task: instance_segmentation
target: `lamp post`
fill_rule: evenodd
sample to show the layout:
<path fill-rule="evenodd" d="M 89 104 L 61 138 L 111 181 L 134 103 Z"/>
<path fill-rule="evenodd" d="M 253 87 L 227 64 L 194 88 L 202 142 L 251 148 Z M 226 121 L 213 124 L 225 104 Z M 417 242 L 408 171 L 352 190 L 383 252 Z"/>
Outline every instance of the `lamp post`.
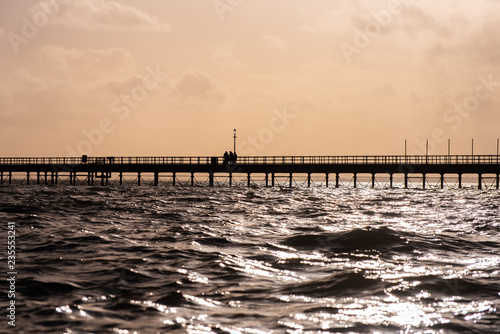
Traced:
<path fill-rule="evenodd" d="M 234 145 L 234 149 L 233 151 L 236 155 L 236 137 L 237 139 L 236 133 L 236 129 L 234 129 L 233 132 Z"/>

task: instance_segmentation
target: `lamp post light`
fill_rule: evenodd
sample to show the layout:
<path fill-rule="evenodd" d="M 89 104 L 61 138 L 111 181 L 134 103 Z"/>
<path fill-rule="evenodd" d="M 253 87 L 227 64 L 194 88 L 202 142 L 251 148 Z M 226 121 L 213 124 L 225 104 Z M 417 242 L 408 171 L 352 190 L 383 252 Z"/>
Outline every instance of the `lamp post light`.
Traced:
<path fill-rule="evenodd" d="M 234 146 L 233 151 L 236 155 L 236 140 L 237 136 L 236 133 L 236 129 L 234 129 L 233 132 Z"/>

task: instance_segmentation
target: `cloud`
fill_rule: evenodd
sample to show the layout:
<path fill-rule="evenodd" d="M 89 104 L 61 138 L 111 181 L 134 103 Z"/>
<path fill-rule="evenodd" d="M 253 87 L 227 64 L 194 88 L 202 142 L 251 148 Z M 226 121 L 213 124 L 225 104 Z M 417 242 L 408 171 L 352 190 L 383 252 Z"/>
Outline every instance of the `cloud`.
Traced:
<path fill-rule="evenodd" d="M 5 32 L 3 28 L 0 28 L 0 37 L 5 36 Z"/>
<path fill-rule="evenodd" d="M 55 16 L 50 20 L 50 24 L 82 29 L 86 30 L 111 29 L 145 30 L 164 31 L 169 30 L 169 25 L 161 22 L 157 17 L 149 15 L 140 9 L 113 1 L 97 0 L 72 0 L 68 4 L 60 6 Z M 44 8 L 49 8 L 53 1 L 47 0 L 43 0 L 31 8 L 32 13 L 44 11 Z"/>
<path fill-rule="evenodd" d="M 280 50 L 284 50 L 288 48 L 286 41 L 282 38 L 278 36 L 274 35 L 266 35 L 261 37 L 261 40 L 265 43 L 267 47 L 274 49 Z"/>
<path fill-rule="evenodd" d="M 52 64 L 55 71 L 56 75 L 65 77 L 69 76 L 81 79 L 100 79 L 121 76 L 129 76 L 134 74 L 136 70 L 135 65 L 135 61 L 128 51 L 120 48 L 112 48 L 104 50 L 88 49 L 84 50 L 70 49 L 54 46 L 46 46 L 41 51 L 42 57 Z"/>
<path fill-rule="evenodd" d="M 206 73 L 196 69 L 191 69 L 193 70 L 186 71 L 180 78 L 175 88 L 176 93 L 180 95 L 181 97 L 186 99 L 207 100 L 217 102 L 223 102 L 226 97 L 226 91 L 224 86 L 215 80 L 209 75 Z"/>
<path fill-rule="evenodd" d="M 233 69 L 244 68 L 245 64 L 234 56 L 229 43 L 220 46 L 216 48 L 210 49 L 210 57 L 217 67 L 222 70 L 229 69 Z"/>

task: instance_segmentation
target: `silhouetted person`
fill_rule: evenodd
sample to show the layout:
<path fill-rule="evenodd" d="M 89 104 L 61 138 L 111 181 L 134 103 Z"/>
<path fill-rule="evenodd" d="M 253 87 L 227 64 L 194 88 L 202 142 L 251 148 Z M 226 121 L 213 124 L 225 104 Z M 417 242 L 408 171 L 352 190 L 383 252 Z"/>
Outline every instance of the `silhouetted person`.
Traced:
<path fill-rule="evenodd" d="M 223 156 L 224 160 L 223 162 L 223 166 L 225 167 L 229 161 L 229 155 L 227 151 L 226 151 Z"/>
<path fill-rule="evenodd" d="M 234 161 L 234 156 L 232 151 L 230 151 L 229 156 L 229 161 L 232 162 Z"/>

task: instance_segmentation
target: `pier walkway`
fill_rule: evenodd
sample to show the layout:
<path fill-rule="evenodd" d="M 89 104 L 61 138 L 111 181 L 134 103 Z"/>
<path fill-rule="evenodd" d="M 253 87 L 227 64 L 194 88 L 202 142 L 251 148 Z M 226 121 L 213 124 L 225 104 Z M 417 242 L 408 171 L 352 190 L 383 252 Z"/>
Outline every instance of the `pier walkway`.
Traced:
<path fill-rule="evenodd" d="M 264 177 L 263 182 L 266 186 L 274 186 L 278 177 L 287 177 L 287 186 L 294 186 L 294 174 L 305 174 L 305 184 L 310 187 L 314 175 L 321 174 L 326 187 L 330 186 L 340 187 L 340 174 L 349 174 L 350 184 L 354 187 L 359 186 L 360 174 L 374 187 L 376 183 L 376 175 L 384 174 L 388 180 L 387 185 L 392 188 L 394 184 L 394 176 L 401 175 L 403 187 L 408 188 L 411 178 L 418 178 L 422 188 L 428 185 L 426 178 L 433 175 L 438 178 L 438 184 L 443 189 L 446 175 L 457 177 L 458 188 L 462 188 L 462 176 L 472 174 L 477 178 L 477 187 L 481 190 L 486 180 L 493 180 L 491 188 L 499 189 L 500 160 L 498 155 L 418 155 L 416 156 L 261 156 L 239 157 L 236 163 L 224 162 L 222 157 L 76 157 L 0 158 L 0 184 L 25 184 L 49 184 L 68 183 L 72 185 L 83 184 L 90 185 L 97 184 L 106 185 L 115 177 L 118 184 L 122 184 L 126 175 L 134 175 L 138 185 L 149 177 L 152 185 L 158 186 L 161 178 L 168 177 L 171 185 L 175 186 L 180 174 L 188 178 L 187 184 L 195 185 L 195 175 L 202 174 L 208 176 L 208 185 L 213 186 L 217 177 L 226 177 L 231 187 L 235 175 L 244 175 L 249 187 L 252 183 L 252 175 L 258 174 Z"/>

